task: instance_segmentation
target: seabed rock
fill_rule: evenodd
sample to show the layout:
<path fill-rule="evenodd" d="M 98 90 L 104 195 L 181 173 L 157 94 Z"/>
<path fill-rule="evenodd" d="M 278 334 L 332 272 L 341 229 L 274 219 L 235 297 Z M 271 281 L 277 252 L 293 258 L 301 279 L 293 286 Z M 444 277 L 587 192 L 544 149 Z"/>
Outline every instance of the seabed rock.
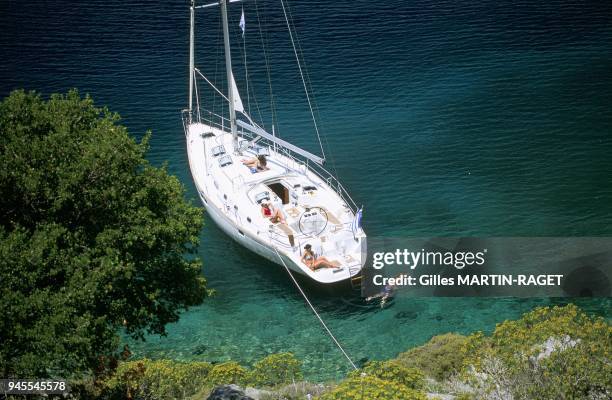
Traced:
<path fill-rule="evenodd" d="M 252 397 L 246 396 L 244 392 L 236 385 L 226 385 L 215 388 L 206 400 L 254 400 Z"/>

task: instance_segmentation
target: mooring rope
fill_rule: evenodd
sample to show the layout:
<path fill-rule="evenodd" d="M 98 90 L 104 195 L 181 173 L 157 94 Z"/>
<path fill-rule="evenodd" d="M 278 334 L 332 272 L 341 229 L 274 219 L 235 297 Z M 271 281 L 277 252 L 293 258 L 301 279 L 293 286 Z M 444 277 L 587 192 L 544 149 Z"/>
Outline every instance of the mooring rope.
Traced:
<path fill-rule="evenodd" d="M 313 312 L 319 321 L 333 341 L 340 350 L 351 366 L 354 370 L 358 370 L 357 366 L 354 363 L 347 353 L 326 324 L 314 307 L 292 273 L 275 247 L 273 247 L 277 255 L 281 261 L 284 267 L 287 271 L 293 282 L 298 289 Z"/>

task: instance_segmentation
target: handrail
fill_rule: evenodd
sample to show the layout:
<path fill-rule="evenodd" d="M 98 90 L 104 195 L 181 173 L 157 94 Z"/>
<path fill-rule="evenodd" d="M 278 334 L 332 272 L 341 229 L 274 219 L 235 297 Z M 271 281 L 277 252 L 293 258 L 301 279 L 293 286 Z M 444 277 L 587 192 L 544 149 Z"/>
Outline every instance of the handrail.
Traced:
<path fill-rule="evenodd" d="M 310 163 L 298 154 L 282 146 L 274 146 L 268 139 L 248 131 L 241 129 L 239 132 L 240 136 L 246 139 L 252 140 L 257 137 L 259 138 L 258 143 L 262 143 L 272 151 L 276 148 L 276 152 L 282 154 L 297 164 L 292 168 L 296 169 L 303 165 L 307 170 L 311 171 L 329 185 L 341 198 L 349 207 L 354 214 L 358 209 L 357 205 L 348 192 L 337 178 L 330 172 L 321 165 L 314 163 Z M 230 120 L 218 114 L 205 110 L 204 115 L 200 115 L 198 122 L 204 122 L 223 130 Z M 184 116 L 188 110 L 183 110 L 183 122 L 185 133 L 187 133 L 186 122 L 189 120 Z"/>
<path fill-rule="evenodd" d="M 353 213 L 357 213 L 358 207 L 348 192 L 336 177 L 322 166 L 316 163 L 310 163 L 306 162 L 288 149 L 280 146 L 280 150 L 276 153 L 280 153 L 295 162 L 297 166 L 304 166 L 307 170 L 311 171 L 329 185 L 342 199 L 349 207 Z M 259 142 L 263 142 L 272 150 L 274 146 L 270 145 L 267 139 L 261 138 Z M 243 136 L 247 138 L 252 138 L 257 135 L 250 135 L 247 133 L 242 133 Z M 294 167 L 294 169 L 298 169 L 300 167 Z"/>
<path fill-rule="evenodd" d="M 288 235 L 284 232 L 279 230 L 276 226 L 272 225 L 268 232 L 269 232 L 269 236 L 270 240 L 273 240 L 280 245 L 284 247 L 289 249 L 293 249 L 289 241 L 289 235 Z M 283 239 L 287 239 L 287 243 L 285 243 L 279 239 L 282 237 Z"/>

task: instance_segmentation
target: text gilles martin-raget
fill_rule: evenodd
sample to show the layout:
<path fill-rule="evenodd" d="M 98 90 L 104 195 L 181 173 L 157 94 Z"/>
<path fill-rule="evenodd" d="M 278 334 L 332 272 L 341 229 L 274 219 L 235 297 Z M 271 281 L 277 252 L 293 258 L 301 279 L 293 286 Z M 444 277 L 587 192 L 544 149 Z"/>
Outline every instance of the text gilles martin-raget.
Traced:
<path fill-rule="evenodd" d="M 372 282 L 378 286 L 504 286 L 559 286 L 563 277 L 561 274 L 541 274 L 537 275 L 531 274 L 470 274 L 451 277 L 446 276 L 425 274 L 418 276 L 413 276 L 406 274 L 401 274 L 394 277 L 386 277 L 382 275 L 373 275 Z M 422 249 L 416 252 L 398 249 L 392 252 L 381 252 L 373 253 L 373 260 L 372 267 L 377 270 L 389 265 L 401 265 L 413 270 L 422 265 L 451 266 L 459 270 L 467 266 L 481 266 L 485 263 L 486 249 L 477 252 L 465 251 L 426 251 Z"/>

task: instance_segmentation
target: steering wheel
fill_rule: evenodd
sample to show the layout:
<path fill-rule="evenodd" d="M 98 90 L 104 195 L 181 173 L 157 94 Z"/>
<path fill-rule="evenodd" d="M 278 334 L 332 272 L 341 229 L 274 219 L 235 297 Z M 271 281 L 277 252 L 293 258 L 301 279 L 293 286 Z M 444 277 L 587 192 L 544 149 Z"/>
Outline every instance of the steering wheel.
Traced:
<path fill-rule="evenodd" d="M 299 219 L 299 228 L 302 234 L 308 235 L 317 236 L 322 233 L 325 229 L 328 223 L 328 214 L 323 208 L 319 207 L 312 207 L 306 209 L 301 215 Z"/>

